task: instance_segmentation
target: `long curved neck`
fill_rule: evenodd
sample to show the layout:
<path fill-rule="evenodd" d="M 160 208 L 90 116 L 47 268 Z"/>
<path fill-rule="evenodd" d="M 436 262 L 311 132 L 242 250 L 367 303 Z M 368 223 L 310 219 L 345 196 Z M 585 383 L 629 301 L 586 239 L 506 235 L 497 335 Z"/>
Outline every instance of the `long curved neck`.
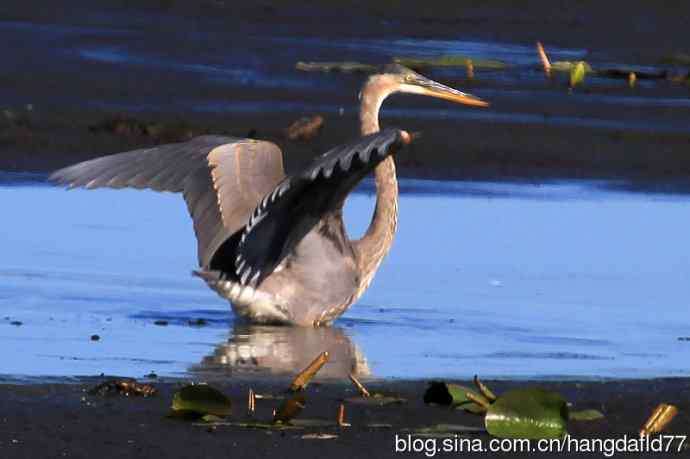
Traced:
<path fill-rule="evenodd" d="M 357 298 L 366 290 L 383 259 L 390 250 L 397 227 L 398 188 L 395 165 L 392 157 L 388 155 L 375 169 L 375 180 L 377 196 L 375 208 L 371 222 L 366 232 L 362 238 L 354 243 L 358 264 L 361 274 L 360 286 Z M 391 93 L 382 85 L 370 80 L 365 86 L 361 94 L 360 120 L 362 136 L 379 132 L 379 110 L 384 99 Z"/>

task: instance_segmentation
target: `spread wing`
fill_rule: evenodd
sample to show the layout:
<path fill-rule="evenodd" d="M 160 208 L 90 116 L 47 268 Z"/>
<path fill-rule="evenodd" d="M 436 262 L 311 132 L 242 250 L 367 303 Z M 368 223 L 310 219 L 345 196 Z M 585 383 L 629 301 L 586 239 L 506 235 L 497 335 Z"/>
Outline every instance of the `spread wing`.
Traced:
<path fill-rule="evenodd" d="M 83 162 L 57 171 L 50 176 L 51 180 L 74 187 L 82 187 L 91 189 L 100 187 L 150 189 L 157 191 L 182 192 L 187 204 L 197 238 L 199 263 L 202 268 L 208 267 L 214 254 L 223 242 L 246 225 L 253 211 L 264 195 L 271 192 L 284 176 L 281 150 L 274 144 L 269 142 L 218 136 L 201 136 L 182 143 L 172 144 L 120 153 Z"/>
<path fill-rule="evenodd" d="M 237 275 L 243 284 L 258 284 L 280 263 L 295 246 L 320 220 L 333 213 L 340 213 L 345 199 L 352 189 L 383 160 L 409 142 L 409 136 L 401 130 L 388 129 L 378 133 L 362 137 L 350 143 L 335 148 L 319 157 L 306 169 L 298 174 L 287 177 L 265 195 L 254 211 L 243 232 L 236 250 L 235 266 Z"/>

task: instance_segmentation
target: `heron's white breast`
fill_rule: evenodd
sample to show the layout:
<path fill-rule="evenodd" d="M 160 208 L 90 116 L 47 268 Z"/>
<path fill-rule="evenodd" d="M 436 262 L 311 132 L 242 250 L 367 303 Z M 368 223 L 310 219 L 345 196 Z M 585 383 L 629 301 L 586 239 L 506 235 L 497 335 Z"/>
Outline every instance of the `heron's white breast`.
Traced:
<path fill-rule="evenodd" d="M 287 311 L 273 295 L 246 285 L 242 285 L 238 282 L 222 281 L 210 286 L 222 296 L 230 301 L 236 313 L 255 322 L 264 323 L 274 323 L 279 322 L 286 323 L 290 321 Z"/>

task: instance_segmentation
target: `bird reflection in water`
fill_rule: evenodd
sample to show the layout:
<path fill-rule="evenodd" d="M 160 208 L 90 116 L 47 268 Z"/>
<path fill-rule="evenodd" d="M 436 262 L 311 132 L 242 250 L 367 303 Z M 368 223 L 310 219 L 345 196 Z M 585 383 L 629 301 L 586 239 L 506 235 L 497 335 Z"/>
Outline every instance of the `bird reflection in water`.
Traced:
<path fill-rule="evenodd" d="M 319 354 L 325 351 L 329 352 L 329 361 L 319 372 L 318 377 L 328 379 L 338 379 L 347 378 L 350 373 L 360 377 L 370 376 L 370 370 L 365 357 L 349 336 L 342 329 L 335 327 L 325 327 L 319 328 L 270 326 L 239 324 L 234 327 L 232 336 L 225 342 L 217 346 L 213 354 L 204 358 L 199 365 L 194 366 L 190 371 L 200 373 L 225 373 L 254 375 L 261 374 L 271 375 L 294 374 L 304 368 Z"/>

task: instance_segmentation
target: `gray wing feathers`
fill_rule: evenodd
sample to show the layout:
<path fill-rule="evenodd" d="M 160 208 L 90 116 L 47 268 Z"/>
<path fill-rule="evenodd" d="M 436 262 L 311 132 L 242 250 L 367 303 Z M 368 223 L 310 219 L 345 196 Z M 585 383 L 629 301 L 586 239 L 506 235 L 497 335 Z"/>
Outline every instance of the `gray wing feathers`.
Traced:
<path fill-rule="evenodd" d="M 74 187 L 97 188 L 101 187 L 120 188 L 128 187 L 182 193 L 193 221 L 198 243 L 198 252 L 200 267 L 205 268 L 219 246 L 231 235 L 244 227 L 261 197 L 270 191 L 284 176 L 281 152 L 277 146 L 269 142 L 218 136 L 201 136 L 187 142 L 131 151 L 86 161 L 55 172 L 49 179 Z"/>

